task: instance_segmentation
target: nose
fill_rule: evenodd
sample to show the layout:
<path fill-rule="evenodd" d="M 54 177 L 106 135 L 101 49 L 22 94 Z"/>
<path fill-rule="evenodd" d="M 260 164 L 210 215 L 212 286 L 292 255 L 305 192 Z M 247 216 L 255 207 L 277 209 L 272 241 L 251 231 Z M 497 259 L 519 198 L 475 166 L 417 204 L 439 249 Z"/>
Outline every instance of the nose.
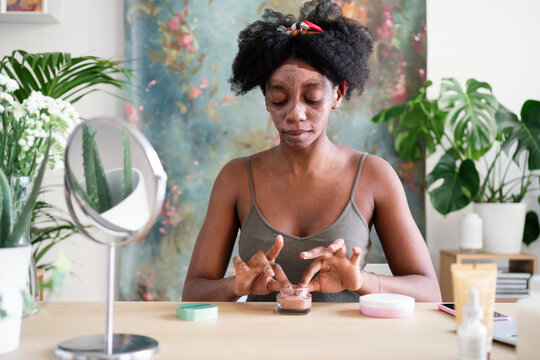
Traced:
<path fill-rule="evenodd" d="M 287 116 L 286 118 L 287 122 L 296 122 L 305 121 L 306 119 L 306 108 L 304 104 L 300 101 L 291 101 L 289 104 L 289 108 L 287 112 Z"/>

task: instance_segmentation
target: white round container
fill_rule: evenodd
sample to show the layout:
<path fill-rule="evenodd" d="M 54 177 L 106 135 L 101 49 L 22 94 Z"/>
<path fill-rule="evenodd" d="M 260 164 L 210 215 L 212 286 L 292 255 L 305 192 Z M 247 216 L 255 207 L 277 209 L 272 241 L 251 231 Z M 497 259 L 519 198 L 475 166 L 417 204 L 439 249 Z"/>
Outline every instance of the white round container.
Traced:
<path fill-rule="evenodd" d="M 468 251 L 478 251 L 482 249 L 483 243 L 483 222 L 481 217 L 476 213 L 471 213 L 466 215 L 461 219 L 460 228 L 460 249 Z"/>
<path fill-rule="evenodd" d="M 360 297 L 359 301 L 362 314 L 372 317 L 391 318 L 400 318 L 409 317 L 414 311 L 415 302 L 414 298 L 408 296 L 397 294 L 369 294 Z"/>

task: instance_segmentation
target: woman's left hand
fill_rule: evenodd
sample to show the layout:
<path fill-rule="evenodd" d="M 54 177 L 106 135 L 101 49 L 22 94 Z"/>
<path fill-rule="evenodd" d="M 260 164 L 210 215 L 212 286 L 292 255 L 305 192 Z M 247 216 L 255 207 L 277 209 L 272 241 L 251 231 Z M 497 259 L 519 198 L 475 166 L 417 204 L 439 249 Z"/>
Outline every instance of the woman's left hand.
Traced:
<path fill-rule="evenodd" d="M 361 249 L 357 247 L 352 247 L 353 255 L 348 258 L 344 240 L 338 237 L 328 248 L 318 247 L 301 253 L 300 257 L 304 259 L 314 259 L 307 269 L 298 285 L 301 287 L 307 287 L 309 291 L 319 291 L 325 293 L 336 293 L 345 290 L 356 291 L 362 287 L 363 281 L 361 271 L 359 267 L 360 261 Z M 318 271 L 318 276 L 312 279 Z"/>

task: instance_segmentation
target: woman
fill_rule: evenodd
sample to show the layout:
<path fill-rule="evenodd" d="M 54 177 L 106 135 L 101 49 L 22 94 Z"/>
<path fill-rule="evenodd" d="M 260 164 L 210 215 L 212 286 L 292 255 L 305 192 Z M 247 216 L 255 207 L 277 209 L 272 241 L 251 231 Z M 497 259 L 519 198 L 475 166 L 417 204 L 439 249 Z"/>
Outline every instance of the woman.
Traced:
<path fill-rule="evenodd" d="M 211 195 L 207 214 L 194 249 L 183 292 L 183 300 L 234 301 L 246 294 L 249 301 L 275 301 L 275 293 L 282 287 L 293 286 L 308 287 L 315 301 L 357 301 L 360 295 L 371 293 L 398 293 L 413 296 L 418 301 L 440 301 L 439 287 L 427 247 L 411 215 L 401 182 L 392 167 L 381 158 L 331 143 L 326 133 L 330 112 L 355 91 L 361 94 L 368 75 L 367 60 L 372 51 L 372 41 L 367 29 L 351 19 L 343 17 L 339 6 L 328 1 L 320 0 L 304 4 L 297 19 L 266 9 L 262 20 L 249 25 L 239 35 L 239 51 L 233 65 L 232 88 L 241 95 L 259 86 L 265 98 L 266 107 L 280 136 L 280 145 L 246 158 L 233 160 L 224 167 L 216 179 Z M 369 232 L 373 225 L 376 229 L 394 277 L 385 277 L 363 271 L 365 256 L 370 247 Z M 240 228 L 239 255 L 233 259 L 236 275 L 224 278 L 237 234 Z"/>

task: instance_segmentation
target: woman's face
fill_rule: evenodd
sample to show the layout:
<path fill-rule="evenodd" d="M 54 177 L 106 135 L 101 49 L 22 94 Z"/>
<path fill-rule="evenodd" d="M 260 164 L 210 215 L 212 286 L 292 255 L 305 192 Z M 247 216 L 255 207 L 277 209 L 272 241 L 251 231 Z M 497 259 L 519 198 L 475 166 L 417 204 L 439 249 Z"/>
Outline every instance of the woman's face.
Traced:
<path fill-rule="evenodd" d="M 270 77 L 267 83 L 265 98 L 266 106 L 279 133 L 281 141 L 294 148 L 304 149 L 310 146 L 316 140 L 325 134 L 329 116 L 331 110 L 340 104 L 342 97 L 337 86 L 333 86 L 330 80 L 321 74 L 313 67 L 304 61 L 296 59 L 289 59 L 282 64 Z"/>

